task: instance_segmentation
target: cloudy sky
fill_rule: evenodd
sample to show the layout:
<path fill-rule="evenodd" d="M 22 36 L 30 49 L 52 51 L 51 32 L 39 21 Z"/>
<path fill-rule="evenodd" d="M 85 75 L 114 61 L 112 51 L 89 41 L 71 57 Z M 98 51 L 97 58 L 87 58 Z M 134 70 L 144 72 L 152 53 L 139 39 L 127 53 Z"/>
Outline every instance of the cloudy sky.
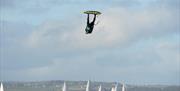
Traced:
<path fill-rule="evenodd" d="M 0 68 L 1 72 L 1 76 L 0 80 L 9 81 L 26 81 L 49 80 L 85 80 L 108 81 L 116 81 L 131 84 L 180 84 L 180 25 L 180 4 L 179 0 L 0 0 L 1 15 L 0 20 L 1 25 L 0 38 L 0 53 L 1 63 Z M 86 15 L 82 12 L 88 10 L 98 10 L 103 14 L 97 17 L 97 23 L 92 34 L 86 35 L 84 30 L 86 25 Z"/>

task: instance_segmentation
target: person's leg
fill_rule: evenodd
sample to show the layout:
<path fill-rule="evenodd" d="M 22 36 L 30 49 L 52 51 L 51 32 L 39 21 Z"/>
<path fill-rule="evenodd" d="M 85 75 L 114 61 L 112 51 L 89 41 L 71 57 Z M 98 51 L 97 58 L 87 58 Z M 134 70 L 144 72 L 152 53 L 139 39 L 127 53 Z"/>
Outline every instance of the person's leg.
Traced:
<path fill-rule="evenodd" d="M 86 15 L 88 15 L 87 18 L 87 24 L 89 24 L 89 14 Z"/>
<path fill-rule="evenodd" d="M 96 18 L 96 14 L 94 14 L 93 24 L 95 22 Z"/>

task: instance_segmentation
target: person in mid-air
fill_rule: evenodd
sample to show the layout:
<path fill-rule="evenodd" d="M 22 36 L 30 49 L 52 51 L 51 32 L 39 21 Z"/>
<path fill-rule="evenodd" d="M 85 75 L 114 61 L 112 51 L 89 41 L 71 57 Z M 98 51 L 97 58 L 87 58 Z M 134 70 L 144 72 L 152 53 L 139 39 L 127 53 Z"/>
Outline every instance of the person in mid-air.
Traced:
<path fill-rule="evenodd" d="M 86 34 L 88 34 L 92 33 L 94 26 L 96 18 L 96 14 L 94 14 L 94 17 L 92 22 L 90 22 L 89 18 L 89 14 L 86 15 L 88 15 L 87 18 L 87 25 L 85 30 L 86 32 Z"/>

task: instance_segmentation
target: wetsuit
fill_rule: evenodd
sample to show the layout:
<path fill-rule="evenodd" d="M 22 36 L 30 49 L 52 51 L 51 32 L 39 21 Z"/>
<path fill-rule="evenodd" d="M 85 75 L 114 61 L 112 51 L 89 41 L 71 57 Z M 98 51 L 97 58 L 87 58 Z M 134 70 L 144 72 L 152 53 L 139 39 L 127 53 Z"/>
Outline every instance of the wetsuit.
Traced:
<path fill-rule="evenodd" d="M 96 14 L 94 14 L 94 18 L 92 22 L 90 24 L 89 19 L 89 15 L 88 13 L 87 21 L 87 25 L 85 30 L 86 32 L 86 34 L 88 34 L 92 33 L 94 26 L 96 18 Z"/>

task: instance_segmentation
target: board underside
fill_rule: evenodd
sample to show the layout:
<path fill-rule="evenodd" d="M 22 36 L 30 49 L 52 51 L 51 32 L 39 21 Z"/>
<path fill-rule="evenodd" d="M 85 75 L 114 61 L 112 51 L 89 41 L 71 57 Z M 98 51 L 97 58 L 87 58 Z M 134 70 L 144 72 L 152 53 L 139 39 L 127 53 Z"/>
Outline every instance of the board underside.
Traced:
<path fill-rule="evenodd" d="M 102 13 L 98 11 L 86 11 L 83 13 L 88 14 L 93 14 L 100 15 Z"/>

